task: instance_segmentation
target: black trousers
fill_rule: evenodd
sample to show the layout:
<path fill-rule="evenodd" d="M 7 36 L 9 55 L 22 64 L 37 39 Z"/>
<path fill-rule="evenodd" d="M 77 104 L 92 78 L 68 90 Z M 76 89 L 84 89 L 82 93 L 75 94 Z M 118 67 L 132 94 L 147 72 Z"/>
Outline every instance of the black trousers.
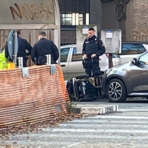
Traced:
<path fill-rule="evenodd" d="M 98 61 L 93 61 L 90 59 L 86 59 L 85 62 L 85 69 L 86 75 L 87 73 L 89 77 L 94 76 L 94 77 L 99 75 L 100 73 L 99 61 L 97 60 Z"/>

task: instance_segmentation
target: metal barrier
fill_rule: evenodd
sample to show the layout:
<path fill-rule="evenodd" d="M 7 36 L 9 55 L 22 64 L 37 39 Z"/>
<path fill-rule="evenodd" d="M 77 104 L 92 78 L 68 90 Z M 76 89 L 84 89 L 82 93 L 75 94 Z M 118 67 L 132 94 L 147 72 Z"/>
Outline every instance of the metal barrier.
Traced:
<path fill-rule="evenodd" d="M 18 66 L 19 68 L 23 68 L 23 57 L 18 57 Z"/>

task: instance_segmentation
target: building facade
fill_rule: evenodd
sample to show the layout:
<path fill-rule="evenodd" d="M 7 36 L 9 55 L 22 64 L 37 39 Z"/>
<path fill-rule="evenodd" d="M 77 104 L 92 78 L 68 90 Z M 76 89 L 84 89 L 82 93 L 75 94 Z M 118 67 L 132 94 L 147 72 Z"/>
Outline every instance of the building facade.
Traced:
<path fill-rule="evenodd" d="M 132 0 L 133 2 L 132 1 L 133 5 L 133 21 L 134 19 L 133 24 L 133 34 L 134 40 L 137 40 L 148 41 L 148 0 Z"/>
<path fill-rule="evenodd" d="M 123 11 L 126 15 L 126 19 L 122 23 L 117 20 L 117 14 L 119 10 L 120 12 L 120 5 L 118 8 L 114 1 L 115 0 L 59 0 L 60 9 L 61 17 L 61 45 L 77 43 L 76 42 L 76 25 L 80 25 L 97 24 L 98 28 L 98 30 L 103 29 L 120 29 L 123 27 L 125 30 L 125 34 L 123 40 L 126 41 L 148 41 L 148 0 L 129 0 L 127 5 L 124 5 L 124 9 Z M 118 0 L 118 2 L 122 1 L 125 2 L 125 0 Z"/>
<path fill-rule="evenodd" d="M 130 0 L 128 4 L 127 4 L 125 8 L 126 14 L 125 28 L 126 34 L 124 41 L 148 41 L 148 0 Z M 119 23 L 116 18 L 116 6 L 114 2 L 114 0 L 101 0 L 102 6 L 102 29 L 119 29 Z"/>
<path fill-rule="evenodd" d="M 100 29 L 101 23 L 101 15 L 102 17 L 101 10 L 101 1 L 99 0 L 59 0 L 60 11 L 61 15 L 61 45 L 70 44 L 75 44 L 76 42 L 76 26 L 78 25 L 82 25 L 97 24 L 97 25 Z"/>

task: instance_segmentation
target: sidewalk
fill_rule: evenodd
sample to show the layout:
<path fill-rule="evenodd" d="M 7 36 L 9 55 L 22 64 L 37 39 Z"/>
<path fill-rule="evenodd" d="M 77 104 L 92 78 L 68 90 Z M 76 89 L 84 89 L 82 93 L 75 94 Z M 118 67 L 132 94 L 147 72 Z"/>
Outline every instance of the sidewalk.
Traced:
<path fill-rule="evenodd" d="M 107 101 L 103 102 L 98 102 L 94 101 L 96 102 L 73 102 L 75 105 L 75 111 L 79 113 L 95 115 L 103 115 L 109 113 L 113 113 L 118 111 L 118 105 L 113 104 L 109 104 L 105 102 Z"/>

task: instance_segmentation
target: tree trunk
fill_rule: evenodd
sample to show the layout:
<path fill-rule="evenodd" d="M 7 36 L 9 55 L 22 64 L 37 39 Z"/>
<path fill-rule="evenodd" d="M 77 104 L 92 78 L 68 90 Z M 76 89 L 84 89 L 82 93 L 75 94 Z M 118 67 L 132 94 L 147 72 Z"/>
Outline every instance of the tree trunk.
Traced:
<path fill-rule="evenodd" d="M 125 21 L 122 19 L 119 23 L 119 27 L 122 31 L 122 41 L 126 41 L 126 32 Z"/>
<path fill-rule="evenodd" d="M 113 67 L 112 54 L 109 54 L 109 68 L 112 68 Z"/>

